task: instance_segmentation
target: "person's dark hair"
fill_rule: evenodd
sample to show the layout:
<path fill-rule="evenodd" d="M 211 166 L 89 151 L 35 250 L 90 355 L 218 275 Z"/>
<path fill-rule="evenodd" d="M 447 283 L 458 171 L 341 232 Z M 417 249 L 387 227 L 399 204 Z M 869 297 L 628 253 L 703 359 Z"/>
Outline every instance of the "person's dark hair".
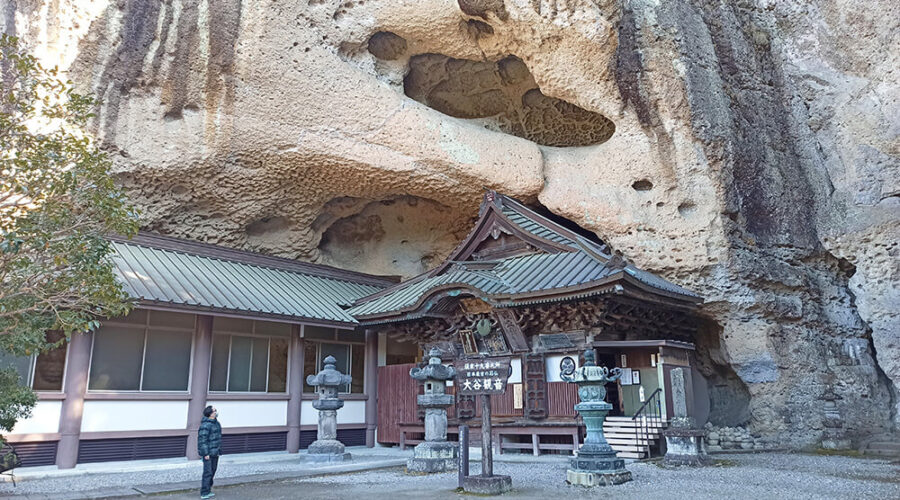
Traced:
<path fill-rule="evenodd" d="M 203 411 L 203 415 L 206 417 L 210 417 L 213 412 L 213 406 L 209 405 L 211 406 L 207 406 Z"/>

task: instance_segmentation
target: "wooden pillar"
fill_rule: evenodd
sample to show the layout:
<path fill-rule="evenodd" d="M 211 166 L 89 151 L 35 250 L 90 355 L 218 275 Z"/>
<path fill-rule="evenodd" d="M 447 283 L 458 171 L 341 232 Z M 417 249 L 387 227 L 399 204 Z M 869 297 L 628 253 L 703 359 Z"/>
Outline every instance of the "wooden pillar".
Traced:
<path fill-rule="evenodd" d="M 298 453 L 300 449 L 300 433 L 303 384 L 303 374 L 305 347 L 302 335 L 302 326 L 294 325 L 292 331 L 290 353 L 290 362 L 288 388 L 290 395 L 287 408 L 287 424 L 288 428 L 287 439 L 287 452 L 292 453 Z"/>
<path fill-rule="evenodd" d="M 190 459 L 195 460 L 200 458 L 197 449 L 197 434 L 203 417 L 202 413 L 207 404 L 212 343 L 213 316 L 203 315 L 197 315 L 194 336 L 194 350 L 191 374 L 190 397 L 188 405 L 187 428 L 188 432 L 186 450 L 186 456 Z"/>
<path fill-rule="evenodd" d="M 56 463 L 59 469 L 66 469 L 76 467 L 83 413 L 84 397 L 87 389 L 93 334 L 89 332 L 82 334 L 75 334 L 71 337 L 68 347 L 66 373 L 64 388 L 65 398 L 62 403 L 59 426 L 60 439 L 58 443 Z"/>
<path fill-rule="evenodd" d="M 378 367 L 378 358 L 379 336 L 376 330 L 365 330 L 365 337 L 366 344 L 365 349 L 365 392 L 367 396 L 365 417 L 366 423 L 366 446 L 371 448 L 375 446 L 375 437 L 377 426 L 377 391 L 378 383 L 377 379 Z"/>
<path fill-rule="evenodd" d="M 489 394 L 481 394 L 482 410 L 482 476 L 489 477 L 493 475 L 492 471 L 493 467 L 492 458 L 492 441 L 491 418 L 491 400 Z"/>

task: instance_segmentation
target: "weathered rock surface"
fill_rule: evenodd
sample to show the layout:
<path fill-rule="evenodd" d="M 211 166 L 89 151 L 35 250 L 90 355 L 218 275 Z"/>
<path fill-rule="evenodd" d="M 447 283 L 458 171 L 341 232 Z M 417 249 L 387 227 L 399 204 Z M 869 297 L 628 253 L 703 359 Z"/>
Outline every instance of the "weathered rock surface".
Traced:
<path fill-rule="evenodd" d="M 95 130 L 115 155 L 119 178 L 142 209 L 147 230 L 372 272 L 413 275 L 446 255 L 466 230 L 485 186 L 536 203 L 591 230 L 637 263 L 705 294 L 707 323 L 698 338 L 702 367 L 714 397 L 710 416 L 717 425 L 748 424 L 754 433 L 799 445 L 814 444 L 836 428 L 849 438 L 885 432 L 900 423 L 900 257 L 900 74 L 900 15 L 895 1 L 795 0 L 710 1 L 593 0 L 375 1 L 248 2 L 237 0 L 117 1 L 0 1 L 7 31 L 15 30 L 48 61 L 65 67 L 80 89 L 102 97 Z"/>

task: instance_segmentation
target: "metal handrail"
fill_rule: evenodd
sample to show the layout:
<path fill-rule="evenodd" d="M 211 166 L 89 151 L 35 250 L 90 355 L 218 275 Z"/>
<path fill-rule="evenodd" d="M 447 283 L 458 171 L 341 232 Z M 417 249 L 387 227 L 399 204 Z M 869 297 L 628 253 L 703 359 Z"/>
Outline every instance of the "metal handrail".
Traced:
<path fill-rule="evenodd" d="M 649 456 L 649 446 L 650 442 L 649 437 L 649 429 L 652 424 L 662 424 L 662 417 L 660 399 L 661 388 L 657 388 L 645 401 L 632 418 L 635 430 L 636 444 L 639 447 L 646 442 Z M 650 409 L 656 408 L 655 415 L 648 410 L 648 404 Z M 638 417 L 642 418 L 638 422 Z"/>
<path fill-rule="evenodd" d="M 657 394 L 661 392 L 661 388 L 657 388 L 643 404 L 637 411 L 633 419 L 640 415 L 645 408 L 654 398 Z"/>

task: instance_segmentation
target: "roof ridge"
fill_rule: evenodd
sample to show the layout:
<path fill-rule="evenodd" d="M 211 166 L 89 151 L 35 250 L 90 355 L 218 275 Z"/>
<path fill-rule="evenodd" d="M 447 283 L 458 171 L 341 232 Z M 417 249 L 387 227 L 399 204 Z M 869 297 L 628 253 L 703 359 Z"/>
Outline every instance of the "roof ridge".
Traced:
<path fill-rule="evenodd" d="M 512 285 L 491 269 L 470 269 L 466 267 L 464 263 L 455 263 L 450 269 L 452 272 L 456 266 L 456 272 L 463 272 L 472 274 L 495 282 L 502 285 L 511 290 L 513 290 Z"/>
<path fill-rule="evenodd" d="M 572 241 L 577 243 L 579 238 L 584 238 L 581 235 L 538 213 L 514 198 L 497 192 L 497 196 L 501 197 L 505 207 L 509 201 L 509 208 L 554 232 Z"/>

